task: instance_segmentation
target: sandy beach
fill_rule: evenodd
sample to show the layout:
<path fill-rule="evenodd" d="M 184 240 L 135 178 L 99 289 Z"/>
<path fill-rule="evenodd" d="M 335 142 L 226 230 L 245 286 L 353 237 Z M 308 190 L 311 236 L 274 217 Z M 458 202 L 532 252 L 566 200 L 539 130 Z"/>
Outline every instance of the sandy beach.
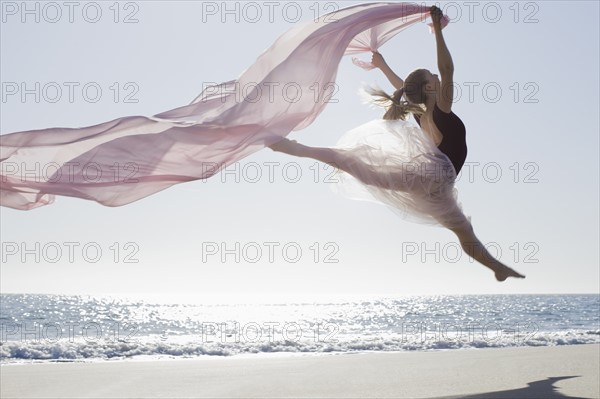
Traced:
<path fill-rule="evenodd" d="M 366 353 L 294 356 L 250 356 L 197 359 L 142 361 L 111 361 L 84 363 L 47 363 L 2 365 L 1 370 L 1 398 L 269 398 L 459 398 L 600 398 L 600 345 L 573 345 L 569 346 L 479 349 L 396 353 Z"/>

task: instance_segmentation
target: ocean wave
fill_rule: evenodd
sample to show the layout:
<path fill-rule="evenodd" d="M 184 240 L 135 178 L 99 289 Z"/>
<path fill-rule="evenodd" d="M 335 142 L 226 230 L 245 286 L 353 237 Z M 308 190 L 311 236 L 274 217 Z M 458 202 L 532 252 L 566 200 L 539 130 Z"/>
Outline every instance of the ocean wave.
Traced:
<path fill-rule="evenodd" d="M 282 340 L 263 342 L 199 342 L 191 337 L 178 337 L 166 340 L 159 337 L 147 337 L 138 339 L 134 342 L 110 341 L 87 342 L 83 340 L 50 342 L 51 341 L 33 341 L 29 342 L 15 341 L 1 342 L 0 347 L 0 359 L 3 364 L 36 361 L 46 362 L 57 361 L 67 362 L 134 359 L 148 356 L 155 357 L 184 358 L 211 356 L 231 356 L 247 354 L 288 353 L 318 354 L 333 353 L 411 351 L 444 350 L 536 346 L 550 346 L 588 344 L 600 344 L 600 336 L 591 335 L 584 331 L 571 331 L 541 334 L 531 337 L 500 337 L 496 339 L 466 339 L 458 337 L 442 339 L 420 339 L 395 336 L 344 339 L 334 342 Z"/>

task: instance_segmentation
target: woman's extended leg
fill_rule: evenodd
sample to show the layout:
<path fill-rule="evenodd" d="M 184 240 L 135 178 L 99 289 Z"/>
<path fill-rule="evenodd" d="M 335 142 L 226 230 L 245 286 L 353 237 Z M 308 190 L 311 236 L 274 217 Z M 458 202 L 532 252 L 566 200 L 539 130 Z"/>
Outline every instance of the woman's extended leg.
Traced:
<path fill-rule="evenodd" d="M 331 165 L 339 169 L 344 170 L 343 168 L 345 164 L 343 157 L 342 152 L 338 150 L 330 148 L 310 147 L 288 139 L 283 137 L 283 139 L 269 146 L 272 150 L 295 156 L 312 158 Z"/>
<path fill-rule="evenodd" d="M 497 260 L 489 253 L 485 247 L 475 235 L 472 226 L 470 223 L 465 223 L 459 227 L 454 227 L 446 226 L 457 235 L 463 250 L 472 258 L 494 271 L 496 279 L 499 281 L 503 281 L 510 277 L 525 278 L 525 276 L 519 273 Z"/>
<path fill-rule="evenodd" d="M 346 155 L 344 150 L 340 149 L 316 147 L 310 147 L 285 138 L 269 146 L 272 150 L 289 154 L 294 156 L 311 158 L 328 164 L 353 176 L 365 184 L 392 190 L 402 190 L 406 185 L 407 178 L 394 171 L 387 171 L 383 168 L 379 168 L 369 165 L 354 157 L 350 157 Z"/>

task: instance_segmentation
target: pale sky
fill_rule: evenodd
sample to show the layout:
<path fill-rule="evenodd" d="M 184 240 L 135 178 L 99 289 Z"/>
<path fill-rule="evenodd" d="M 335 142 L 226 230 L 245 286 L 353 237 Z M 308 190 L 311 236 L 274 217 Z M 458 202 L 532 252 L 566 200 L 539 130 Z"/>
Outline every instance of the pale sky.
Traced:
<path fill-rule="evenodd" d="M 440 4 L 453 21 L 443 32 L 455 63 L 455 79 L 461 90 L 452 109 L 466 122 L 469 153 L 457 185 L 460 200 L 481 241 L 505 263 L 528 276 L 524 281 L 495 282 L 492 273 L 463 254 L 449 230 L 406 222 L 382 205 L 350 200 L 332 192 L 326 178 L 332 170 L 310 160 L 294 158 L 265 149 L 243 160 L 228 172 L 207 180 L 181 184 L 122 208 L 109 208 L 90 201 L 59 197 L 53 205 L 25 212 L 0 207 L 2 256 L 0 291 L 6 293 L 192 293 L 225 295 L 338 294 L 582 293 L 599 291 L 599 169 L 598 165 L 599 101 L 599 7 L 597 1 L 541 2 L 449 2 Z M 3 1 L 0 50 L 2 93 L 0 129 L 1 134 L 52 127 L 84 127 L 128 115 L 152 115 L 189 103 L 206 85 L 236 78 L 278 37 L 297 22 L 356 2 L 227 3 L 230 13 L 224 13 L 220 2 L 172 2 L 162 1 L 80 3 L 72 9 L 59 3 L 29 2 L 31 13 L 24 12 L 21 2 Z M 362 82 L 376 83 L 390 92 L 392 88 L 380 71 L 361 71 L 346 56 L 340 64 L 335 99 L 312 125 L 289 136 L 307 145 L 332 146 L 343 133 L 382 115 L 382 111 L 362 104 L 357 92 Z M 425 25 L 416 25 L 401 33 L 379 50 L 402 78 L 417 67 L 436 69 L 434 37 Z"/>

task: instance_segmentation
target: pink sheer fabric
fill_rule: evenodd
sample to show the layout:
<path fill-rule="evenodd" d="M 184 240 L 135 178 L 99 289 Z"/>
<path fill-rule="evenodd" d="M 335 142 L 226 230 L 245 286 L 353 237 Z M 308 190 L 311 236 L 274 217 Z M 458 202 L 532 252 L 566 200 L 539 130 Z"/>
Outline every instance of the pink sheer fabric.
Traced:
<path fill-rule="evenodd" d="M 208 178 L 227 166 L 277 141 L 292 131 L 304 128 L 311 124 L 323 110 L 332 94 L 338 66 L 343 55 L 373 51 L 402 30 L 429 17 L 429 7 L 406 3 L 368 3 L 345 8 L 312 21 L 300 24 L 284 34 L 268 49 L 238 79 L 205 89 L 191 104 L 150 117 L 129 116 L 85 128 L 54 128 L 14 133 L 0 136 L 0 164 L 1 170 L 0 205 L 16 209 L 27 210 L 53 203 L 55 195 L 75 197 L 94 201 L 107 206 L 121 206 L 135 201 L 179 183 Z M 356 61 L 365 68 L 370 65 Z"/>

